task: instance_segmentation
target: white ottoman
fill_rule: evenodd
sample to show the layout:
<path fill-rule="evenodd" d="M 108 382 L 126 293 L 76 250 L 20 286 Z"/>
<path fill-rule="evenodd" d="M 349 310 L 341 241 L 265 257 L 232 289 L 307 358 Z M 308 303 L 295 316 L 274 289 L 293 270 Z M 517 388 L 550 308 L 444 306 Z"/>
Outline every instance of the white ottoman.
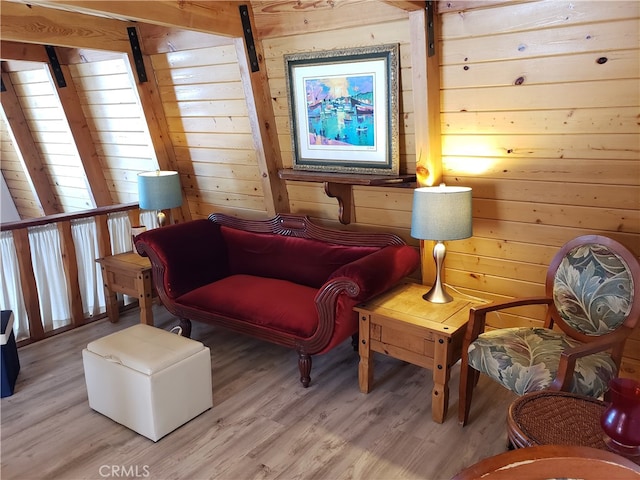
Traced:
<path fill-rule="evenodd" d="M 156 441 L 206 410 L 212 407 L 212 388 L 210 350 L 201 343 L 148 325 L 139 324 L 89 343 L 82 353 L 89 406 L 100 413 L 152 440 Z"/>

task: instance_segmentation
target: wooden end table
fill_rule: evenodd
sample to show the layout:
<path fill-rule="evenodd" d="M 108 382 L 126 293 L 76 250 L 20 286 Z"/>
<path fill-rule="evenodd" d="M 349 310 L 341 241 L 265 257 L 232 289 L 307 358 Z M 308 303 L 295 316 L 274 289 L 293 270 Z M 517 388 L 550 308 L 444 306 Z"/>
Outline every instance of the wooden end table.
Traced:
<path fill-rule="evenodd" d="M 640 464 L 640 457 L 622 454 L 609 449 L 604 440 L 604 433 L 600 425 L 600 419 L 606 407 L 605 403 L 596 399 L 567 392 L 545 390 L 526 394 L 513 401 L 509 408 L 507 418 L 507 427 L 509 442 L 515 448 L 527 447 L 539 445 L 562 445 L 590 447 L 615 453 L 626 457 L 635 462 Z"/>
<path fill-rule="evenodd" d="M 101 266 L 105 289 L 107 313 L 110 321 L 114 323 L 119 320 L 119 311 L 116 293 L 121 293 L 129 295 L 138 299 L 140 307 L 141 323 L 154 326 L 152 307 L 153 294 L 152 275 L 152 268 L 149 259 L 134 252 L 127 252 L 101 258 L 96 260 Z"/>
<path fill-rule="evenodd" d="M 481 303 L 455 296 L 452 302 L 444 304 L 437 304 L 426 301 L 421 296 L 430 288 L 420 284 L 405 282 L 393 289 L 365 303 L 359 305 L 354 308 L 359 314 L 359 386 L 362 393 L 368 393 L 373 383 L 373 352 L 383 353 L 392 357 L 432 370 L 433 374 L 432 407 L 432 417 L 435 422 L 443 423 L 448 410 L 450 367 L 460 359 L 462 344 L 470 308 Z"/>

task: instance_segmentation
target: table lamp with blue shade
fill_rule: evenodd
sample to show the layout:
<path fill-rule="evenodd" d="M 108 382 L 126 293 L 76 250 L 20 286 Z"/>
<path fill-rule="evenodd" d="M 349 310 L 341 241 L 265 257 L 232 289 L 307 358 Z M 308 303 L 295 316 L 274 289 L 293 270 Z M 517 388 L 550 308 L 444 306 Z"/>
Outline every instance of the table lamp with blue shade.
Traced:
<path fill-rule="evenodd" d="M 433 240 L 437 242 L 434 247 L 433 255 L 436 266 L 436 278 L 433 286 L 430 291 L 423 295 L 424 299 L 433 303 L 447 303 L 453 300 L 442 285 L 442 268 L 446 253 L 446 248 L 442 241 L 462 239 L 472 237 L 472 190 L 468 187 L 447 186 L 443 184 L 436 187 L 423 187 L 414 189 L 411 231 L 411 237 L 423 240 Z"/>
<path fill-rule="evenodd" d="M 154 210 L 157 212 L 158 222 L 160 226 L 164 226 L 166 222 L 166 215 L 162 212 L 164 210 L 178 207 L 182 205 L 182 195 L 178 171 L 155 171 L 138 173 L 138 182 L 139 204 L 140 208 L 144 210 Z"/>

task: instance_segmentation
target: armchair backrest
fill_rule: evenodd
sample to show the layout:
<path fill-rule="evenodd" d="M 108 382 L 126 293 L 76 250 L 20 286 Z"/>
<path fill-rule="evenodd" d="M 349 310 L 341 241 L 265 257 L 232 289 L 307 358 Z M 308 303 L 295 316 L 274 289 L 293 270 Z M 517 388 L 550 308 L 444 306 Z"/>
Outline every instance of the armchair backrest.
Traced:
<path fill-rule="evenodd" d="M 624 325 L 633 329 L 640 315 L 640 265 L 635 256 L 622 245 L 610 238 L 594 235 L 588 235 L 576 238 L 566 243 L 554 257 L 547 272 L 546 287 L 547 295 L 553 298 L 555 310 L 555 319 L 566 334 L 584 341 L 591 337 L 607 335 Z"/>

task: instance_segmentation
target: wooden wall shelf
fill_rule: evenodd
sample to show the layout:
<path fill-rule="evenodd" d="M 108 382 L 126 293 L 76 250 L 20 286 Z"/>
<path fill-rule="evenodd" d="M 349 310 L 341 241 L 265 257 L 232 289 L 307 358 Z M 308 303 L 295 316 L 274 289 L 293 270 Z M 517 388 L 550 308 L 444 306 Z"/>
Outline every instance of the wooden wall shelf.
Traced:
<path fill-rule="evenodd" d="M 416 175 L 401 175 L 397 176 L 344 173 L 322 172 L 288 169 L 281 169 L 278 172 L 280 179 L 295 181 L 318 182 L 324 183 L 324 189 L 327 196 L 338 199 L 339 211 L 339 219 L 341 223 L 346 225 L 350 223 L 353 205 L 352 198 L 352 185 L 369 186 L 385 186 L 406 187 L 413 182 L 416 182 Z"/>

